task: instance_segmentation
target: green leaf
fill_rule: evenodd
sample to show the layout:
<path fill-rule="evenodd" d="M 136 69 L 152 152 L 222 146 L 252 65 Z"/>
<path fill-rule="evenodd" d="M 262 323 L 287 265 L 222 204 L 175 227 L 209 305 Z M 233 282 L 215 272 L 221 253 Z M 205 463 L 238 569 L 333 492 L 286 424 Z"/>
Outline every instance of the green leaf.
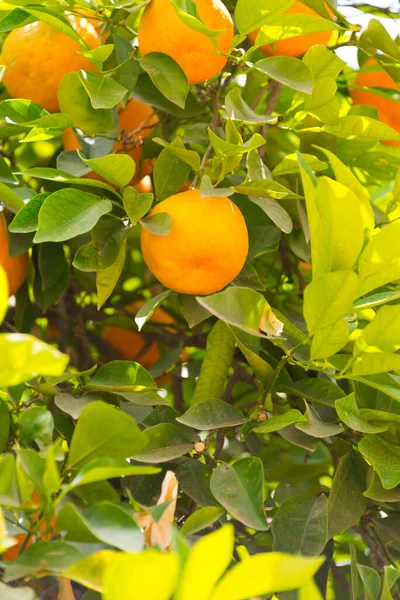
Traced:
<path fill-rule="evenodd" d="M 229 404 L 217 398 L 200 401 L 194 404 L 182 416 L 175 419 L 179 422 L 192 428 L 205 431 L 210 430 L 227 427 L 235 427 L 249 420 L 244 417 Z"/>
<path fill-rule="evenodd" d="M 273 56 L 254 63 L 255 68 L 265 73 L 275 80 L 291 88 L 307 94 L 312 94 L 313 88 L 313 76 L 311 71 L 307 65 L 299 59 L 286 56 Z"/>
<path fill-rule="evenodd" d="M 168 236 L 171 230 L 172 226 L 172 217 L 167 213 L 157 213 L 146 218 L 140 219 L 140 224 L 147 230 L 151 233 L 155 235 L 164 236 Z"/>
<path fill-rule="evenodd" d="M 399 133 L 384 123 L 366 116 L 359 116 L 349 115 L 339 119 L 336 123 L 325 124 L 325 130 L 329 133 L 350 140 L 356 140 L 365 142 L 390 141 L 400 141 L 400 133 Z"/>
<path fill-rule="evenodd" d="M 173 6 L 179 17 L 188 27 L 205 35 L 210 38 L 213 43 L 214 38 L 218 37 L 226 29 L 218 30 L 212 29 L 206 26 L 199 17 L 196 5 L 193 0 L 173 0 Z M 214 47 L 216 47 L 216 43 L 214 41 Z"/>
<path fill-rule="evenodd" d="M 147 301 L 138 311 L 135 316 L 135 321 L 138 327 L 139 332 L 145 324 L 145 323 L 149 321 L 156 310 L 170 294 L 171 290 L 167 290 L 162 292 L 156 296 Z"/>
<path fill-rule="evenodd" d="M 190 165 L 168 148 L 164 148 L 158 157 L 154 169 L 153 174 L 157 200 L 161 201 L 178 192 L 181 187 L 185 184 L 188 179 L 191 170 Z M 183 141 L 179 147 L 184 148 Z M 175 142 L 181 139 L 176 137 Z"/>
<path fill-rule="evenodd" d="M 79 44 L 83 50 L 89 49 L 84 41 L 74 29 L 65 16 L 46 7 L 38 5 L 32 6 L 26 6 L 24 2 L 24 8 L 29 14 L 54 28 L 79 43 Z"/>
<path fill-rule="evenodd" d="M 124 266 L 127 248 L 127 242 L 125 238 L 122 244 L 118 255 L 114 263 L 107 268 L 96 273 L 96 285 L 98 298 L 97 301 L 97 307 L 99 310 L 113 292 L 121 274 Z"/>
<path fill-rule="evenodd" d="M 393 600 L 393 597 L 391 593 L 391 589 L 396 582 L 400 576 L 400 570 L 395 568 L 391 566 L 384 566 L 384 570 L 383 587 L 382 587 L 380 600 Z"/>
<path fill-rule="evenodd" d="M 100 368 L 88 384 L 83 388 L 89 391 L 110 392 L 118 395 L 130 400 L 135 399 L 135 395 L 148 389 L 156 391 L 157 387 L 151 375 L 138 363 L 131 361 L 116 360 L 118 361 L 112 361 Z"/>
<path fill-rule="evenodd" d="M 258 380 L 264 385 L 269 384 L 272 380 L 274 375 L 274 371 L 270 365 L 262 358 L 259 355 L 253 348 L 254 338 L 250 336 L 242 331 L 235 328 L 231 328 L 236 344 L 246 359 L 248 363 L 253 370 Z"/>
<path fill-rule="evenodd" d="M 129 184 L 135 173 L 135 161 L 127 154 L 111 154 L 98 158 L 87 159 L 81 152 L 77 152 L 79 156 L 84 163 L 107 181 L 120 188 L 123 188 Z"/>
<path fill-rule="evenodd" d="M 263 115 L 258 114 L 243 100 L 240 88 L 236 87 L 229 91 L 225 99 L 225 110 L 224 117 L 227 119 L 237 120 L 250 125 L 256 124 L 260 125 L 276 122 L 277 117 L 265 114 Z"/>
<path fill-rule="evenodd" d="M 142 600 L 169 600 L 175 589 L 178 580 L 180 565 L 178 556 L 173 553 L 163 553 L 153 548 L 143 553 L 125 555 L 106 571 L 102 587 L 102 600 L 121 600 L 128 590 L 138 598 Z"/>
<path fill-rule="evenodd" d="M 143 533 L 134 520 L 124 508 L 114 504 L 103 502 L 101 504 L 90 506 L 84 510 L 83 517 L 91 531 L 99 539 L 108 545 L 113 546 L 125 552 L 137 552 L 143 549 Z"/>
<path fill-rule="evenodd" d="M 355 525 L 364 513 L 367 505 L 366 499 L 363 495 L 365 488 L 365 465 L 360 456 L 352 451 L 350 451 L 340 459 L 339 463 L 334 476 L 328 502 L 328 531 L 329 537 L 335 536 L 342 531 L 346 530 Z"/>
<path fill-rule="evenodd" d="M 96 590 L 101 591 L 105 572 L 109 568 L 121 558 L 121 553 L 111 550 L 101 550 L 83 558 L 75 564 L 68 568 L 63 574 L 63 576 L 84 586 L 91 589 L 85 593 L 81 600 L 100 600 L 100 595 L 91 590 Z"/>
<path fill-rule="evenodd" d="M 84 465 L 74 476 L 73 480 L 69 482 L 64 490 L 64 494 L 77 487 L 91 483 L 119 477 L 148 475 L 157 474 L 161 470 L 156 467 L 150 467 L 126 463 L 126 460 L 122 460 L 111 458 L 99 457 L 101 458 L 95 458 Z"/>
<path fill-rule="evenodd" d="M 389 424 L 384 422 L 386 413 L 390 418 L 390 413 L 368 409 L 359 408 L 356 401 L 355 394 L 351 393 L 350 395 L 335 402 L 335 408 L 340 419 L 349 427 L 357 431 L 360 431 L 364 433 L 379 433 L 387 430 Z"/>
<path fill-rule="evenodd" d="M 359 282 L 356 274 L 351 271 L 335 271 L 321 276 L 311 282 L 306 288 L 304 294 L 304 316 L 310 333 L 318 331 L 333 325 L 340 319 L 344 317 L 351 312 L 352 303 L 356 295 Z"/>
<path fill-rule="evenodd" d="M 293 228 L 293 223 L 291 218 L 287 211 L 274 199 L 270 198 L 248 197 L 253 203 L 258 205 L 267 215 L 276 226 L 283 232 L 288 234 L 292 232 Z"/>
<path fill-rule="evenodd" d="M 7 564 L 4 577 L 4 582 L 10 582 L 30 574 L 35 575 L 40 575 L 43 571 L 43 563 L 48 571 L 55 573 L 61 573 L 70 566 L 82 558 L 82 554 L 73 546 L 64 542 L 58 541 L 37 542 L 20 554 L 14 562 Z"/>
<path fill-rule="evenodd" d="M 22 199 L 9 187 L 5 183 L 0 182 L 0 193 L 2 202 L 11 212 L 16 213 L 22 208 L 24 207 L 24 203 Z"/>
<path fill-rule="evenodd" d="M 306 422 L 306 418 L 298 409 L 291 409 L 284 413 L 279 415 L 271 416 L 265 421 L 253 428 L 253 431 L 264 434 L 269 433 L 280 430 L 288 426 L 302 421 Z"/>
<path fill-rule="evenodd" d="M 50 305 L 57 302 L 68 285 L 70 266 L 66 259 L 63 246 L 62 244 L 50 243 L 47 242 L 40 245 L 37 255 L 37 263 L 34 259 L 35 268 L 34 291 L 35 300 L 44 313 Z"/>
<path fill-rule="evenodd" d="M 15 216 L 8 229 L 13 233 L 28 233 L 36 231 L 38 227 L 38 218 L 39 212 L 44 202 L 50 195 L 50 193 L 40 193 L 35 196 L 26 204 L 21 208 Z"/>
<path fill-rule="evenodd" d="M 238 0 L 235 10 L 235 22 L 241 35 L 245 35 L 259 28 L 265 22 L 275 15 L 283 13 L 292 4 L 292 0 L 285 0 L 279 3 L 279 5 L 273 0 Z"/>
<path fill-rule="evenodd" d="M 81 54 L 90 60 L 95 64 L 101 64 L 105 62 L 110 56 L 114 50 L 114 44 L 105 44 L 91 50 L 79 53 Z"/>
<path fill-rule="evenodd" d="M 187 600 L 194 597 L 198 600 L 209 600 L 213 590 L 218 581 L 230 564 L 234 547 L 234 531 L 231 524 L 226 524 L 215 532 L 203 537 L 195 544 L 184 565 L 183 570 L 179 578 L 179 584 L 175 596 L 176 600 Z"/>
<path fill-rule="evenodd" d="M 296 154 L 289 154 L 274 168 L 273 173 L 274 176 L 278 176 L 290 174 L 295 174 L 300 172 L 300 167 L 298 159 Z M 320 161 L 315 155 L 302 153 L 301 155 L 304 160 L 314 172 L 325 170 L 327 167 L 327 163 Z"/>
<path fill-rule="evenodd" d="M 247 526 L 257 530 L 264 531 L 268 529 L 264 512 L 263 499 L 263 490 L 264 472 L 261 460 L 257 457 L 250 457 L 237 460 L 232 466 L 224 463 L 218 466 L 211 478 L 211 491 L 220 504 L 234 517 Z"/>
<path fill-rule="evenodd" d="M 7 446 L 10 429 L 11 420 L 10 419 L 9 409 L 6 403 L 2 400 L 0 400 L 0 453 L 4 452 Z"/>
<path fill-rule="evenodd" d="M 400 278 L 400 221 L 394 221 L 379 231 L 366 246 L 361 254 L 359 262 L 360 286 L 360 295 L 366 294 L 376 288 L 387 284 Z"/>
<path fill-rule="evenodd" d="M 112 203 L 108 200 L 102 200 L 96 195 L 72 189 L 62 189 L 50 195 L 44 202 L 40 210 L 39 215 L 38 229 L 34 239 L 35 244 L 49 241 L 58 242 L 70 239 L 91 230 L 101 217 L 112 210 Z"/>
<path fill-rule="evenodd" d="M 98 72 L 80 70 L 79 75 L 79 80 L 86 91 L 89 97 L 93 109 L 111 109 L 123 100 L 128 91 L 125 87 L 121 86 L 116 80 L 108 76 Z"/>
<path fill-rule="evenodd" d="M 307 558 L 288 555 L 281 553 L 270 552 L 252 556 L 244 559 L 238 563 L 221 579 L 212 595 L 210 600 L 243 600 L 258 596 L 268 596 L 275 592 L 293 590 L 312 582 L 312 577 L 324 561 L 324 558 Z M 310 600 L 316 600 L 317 596 L 311 597 L 309 593 L 306 597 Z"/>
<path fill-rule="evenodd" d="M 89 187 L 95 187 L 107 190 L 113 194 L 119 196 L 119 195 L 112 186 L 102 181 L 92 179 L 75 177 L 69 173 L 52 168 L 46 167 L 47 168 L 35 167 L 34 168 L 25 170 L 21 172 L 17 172 L 16 174 L 62 183 Z"/>
<path fill-rule="evenodd" d="M 226 323 L 258 337 L 266 337 L 260 330 L 265 330 L 266 322 L 271 311 L 267 302 L 261 294 L 249 288 L 236 287 L 229 287 L 223 291 L 214 294 L 210 296 L 197 296 L 196 299 L 198 303 L 210 313 Z"/>
<path fill-rule="evenodd" d="M 183 118 L 194 117 L 203 113 L 203 109 L 193 94 L 189 92 L 186 100 L 186 104 L 184 110 L 171 102 L 155 87 L 150 78 L 146 73 L 139 76 L 137 83 L 132 93 L 133 97 L 140 101 L 151 105 L 164 111 L 169 114 Z"/>
<path fill-rule="evenodd" d="M 135 455 L 135 461 L 150 463 L 155 463 L 168 462 L 184 455 L 193 449 L 193 445 L 177 426 L 170 423 L 161 423 L 145 430 L 144 435 L 147 442 L 145 450 Z"/>
<path fill-rule="evenodd" d="M 300 554 L 304 556 L 317 556 L 323 552 L 328 538 L 328 514 L 327 510 L 328 506 L 327 497 L 322 493 L 317 499 L 295 496 L 287 499 L 282 505 L 272 523 L 273 545 L 273 551 L 286 552 L 290 554 Z"/>
<path fill-rule="evenodd" d="M 315 219 L 310 219 L 310 231 L 312 255 L 313 274 L 315 278 L 329 271 L 352 269 L 358 258 L 364 243 L 364 225 L 362 216 L 360 200 L 349 188 L 326 177 L 320 177 L 314 199 L 316 212 Z M 307 206 L 307 212 L 309 213 L 309 204 L 312 200 L 306 194 Z"/>
<path fill-rule="evenodd" d="M 176 139 L 172 142 L 170 144 L 161 138 L 156 137 L 152 140 L 167 149 L 172 153 L 178 157 L 184 162 L 189 165 L 195 171 L 199 170 L 201 161 L 200 156 L 197 152 L 187 149 L 179 143 Z"/>
<path fill-rule="evenodd" d="M 325 148 L 318 146 L 314 146 L 320 151 L 324 153 L 327 157 L 335 174 L 336 180 L 351 190 L 358 198 L 360 205 L 364 227 L 368 231 L 374 230 L 375 218 L 369 195 L 367 190 L 347 166 L 332 152 Z M 316 48 L 323 48 L 321 45 Z"/>
<path fill-rule="evenodd" d="M 217 156 L 230 157 L 238 157 L 262 146 L 266 143 L 264 138 L 260 134 L 256 133 L 246 142 L 244 144 L 240 143 L 235 143 L 227 141 L 219 137 L 209 128 L 208 131 L 209 138 L 212 145 Z M 231 124 L 231 121 L 227 122 Z"/>
<path fill-rule="evenodd" d="M 63 354 L 53 347 L 28 334 L 11 333 L 7 334 L 0 334 L 0 356 L 2 356 L 0 367 L 0 387 L 15 386 L 40 375 L 58 376 L 64 372 L 69 362 L 69 357 Z"/>
<path fill-rule="evenodd" d="M 369 295 L 354 302 L 353 307 L 356 310 L 362 310 L 366 308 L 372 308 L 380 305 L 385 304 L 391 301 L 400 299 L 400 292 L 394 291 L 385 291 Z"/>
<path fill-rule="evenodd" d="M 342 433 L 342 428 L 332 423 L 326 423 L 322 421 L 318 414 L 316 410 L 311 407 L 308 403 L 304 403 L 306 404 L 306 411 L 307 421 L 304 423 L 300 422 L 295 425 L 296 428 L 313 437 L 320 438 L 324 438 Z"/>
<path fill-rule="evenodd" d="M 400 368 L 400 357 L 398 354 L 383 352 L 366 353 L 356 359 L 355 363 L 353 365 L 352 372 L 357 375 L 368 375 L 399 370 Z"/>
<path fill-rule="evenodd" d="M 21 436 L 27 443 L 38 440 L 44 444 L 48 444 L 52 441 L 52 437 L 54 426 L 53 418 L 51 412 L 44 407 L 38 406 L 31 406 L 22 412 L 19 422 L 19 427 Z"/>
<path fill-rule="evenodd" d="M 123 196 L 123 202 L 124 208 L 133 226 L 135 226 L 149 211 L 153 202 L 153 194 L 141 194 L 137 192 L 135 188 L 129 186 L 125 188 Z"/>
<path fill-rule="evenodd" d="M 184 294 L 178 294 L 178 301 L 179 307 L 190 328 L 194 327 L 211 316 L 209 312 L 197 303 L 195 296 L 188 295 Z"/>
<path fill-rule="evenodd" d="M 220 397 L 223 391 L 230 367 L 232 362 L 235 342 L 232 333 L 225 323 L 219 320 L 213 327 L 207 338 L 206 353 L 201 368 L 200 374 L 196 384 L 195 391 L 191 399 L 191 405 L 207 400 Z"/>
<path fill-rule="evenodd" d="M 133 419 L 123 412 L 108 404 L 96 401 L 89 404 L 83 411 L 79 419 L 72 438 L 67 464 L 71 468 L 75 469 L 91 460 L 98 457 L 127 458 L 136 454 L 146 445 L 145 435 L 139 430 Z M 86 435 L 90 429 L 91 435 Z"/>
<path fill-rule="evenodd" d="M 358 571 L 364 586 L 365 600 L 377 600 L 381 586 L 381 582 L 379 574 L 373 569 L 365 565 L 357 565 Z"/>
<path fill-rule="evenodd" d="M 94 135 L 111 132 L 116 129 L 113 117 L 109 109 L 94 109 L 91 103 L 87 93 L 81 81 L 80 74 L 76 72 L 69 72 L 64 75 L 58 89 L 58 98 L 61 111 L 72 119 L 75 127 L 79 128 L 88 135 Z"/>
<path fill-rule="evenodd" d="M 184 458 L 178 467 L 176 473 L 180 486 L 186 494 L 196 502 L 200 507 L 218 506 L 219 504 L 215 499 L 210 490 L 210 482 L 212 471 L 207 465 L 191 458 Z"/>
<path fill-rule="evenodd" d="M 393 352 L 400 349 L 400 316 L 397 306 L 382 306 L 373 319 L 362 331 L 362 335 L 356 341 L 354 348 L 354 356 L 358 356 L 364 352 L 372 352 L 378 350 L 385 352 Z"/>
<path fill-rule="evenodd" d="M 153 83 L 168 100 L 183 109 L 185 106 L 186 98 L 189 90 L 189 86 L 187 78 L 183 70 L 173 58 L 166 54 L 155 52 L 151 52 L 142 58 L 140 62 L 142 69 L 148 73 Z"/>
<path fill-rule="evenodd" d="M 262 198 L 267 199 L 273 198 L 280 199 L 295 199 L 299 197 L 296 193 L 279 183 L 268 179 L 262 179 L 258 180 L 254 180 L 232 187 L 236 192 L 250 196 L 253 196 L 258 199 Z"/>
<path fill-rule="evenodd" d="M 277 391 L 283 391 L 292 394 L 294 394 L 310 402 L 314 402 L 318 404 L 333 407 L 336 400 L 345 397 L 345 395 L 341 388 L 328 379 L 320 377 L 322 378 L 310 378 L 304 379 L 294 382 L 287 382 L 278 384 Z"/>
<path fill-rule="evenodd" d="M 185 522 L 181 529 L 181 533 L 185 535 L 192 535 L 214 524 L 224 513 L 224 509 L 216 507 L 205 507 L 198 510 L 189 516 Z"/>
<path fill-rule="evenodd" d="M 349 338 L 350 331 L 347 322 L 341 318 L 337 322 L 317 331 L 316 332 L 312 340 L 310 352 L 310 357 L 312 360 L 326 358 L 330 357 L 339 352 L 346 344 Z"/>
<path fill-rule="evenodd" d="M 380 436 L 374 435 L 366 435 L 360 442 L 358 447 L 360 452 L 364 457 L 373 467 L 378 474 L 382 482 L 383 487 L 386 491 L 394 488 L 400 484 L 400 456 L 398 451 L 398 447 Z"/>

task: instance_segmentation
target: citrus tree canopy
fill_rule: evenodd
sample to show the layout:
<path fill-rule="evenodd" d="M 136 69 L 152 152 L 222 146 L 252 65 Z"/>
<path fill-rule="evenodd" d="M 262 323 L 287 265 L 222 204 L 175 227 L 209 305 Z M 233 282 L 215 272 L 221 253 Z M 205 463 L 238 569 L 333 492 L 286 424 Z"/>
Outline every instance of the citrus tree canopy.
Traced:
<path fill-rule="evenodd" d="M 0 3 L 0 567 L 0 600 L 400 600 L 400 40 L 400 8 L 386 0 L 203 0 L 12 0 Z"/>

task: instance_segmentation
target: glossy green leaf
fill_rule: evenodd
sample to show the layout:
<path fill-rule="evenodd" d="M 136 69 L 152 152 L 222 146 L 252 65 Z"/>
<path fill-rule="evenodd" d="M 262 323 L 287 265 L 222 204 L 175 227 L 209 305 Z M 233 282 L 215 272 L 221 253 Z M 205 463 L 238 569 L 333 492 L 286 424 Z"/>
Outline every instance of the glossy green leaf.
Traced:
<path fill-rule="evenodd" d="M 75 564 L 68 568 L 63 574 L 63 576 L 82 585 L 91 590 L 96 590 L 101 591 L 104 577 L 106 570 L 112 567 L 115 563 L 121 559 L 121 553 L 111 550 L 101 550 L 83 558 Z M 85 600 L 98 600 L 97 594 L 95 597 L 89 595 L 95 593 L 89 591 L 84 594 Z"/>
<path fill-rule="evenodd" d="M 197 403 L 220 397 L 223 391 L 230 367 L 232 362 L 234 349 L 234 338 L 229 328 L 223 321 L 219 320 L 213 327 L 207 339 L 206 353 L 201 368 L 200 374 L 196 384 L 196 388 L 190 402 L 193 407 Z"/>
<path fill-rule="evenodd" d="M 285 0 L 278 5 L 274 0 L 238 0 L 235 11 L 235 21 L 240 33 L 244 35 L 249 33 L 260 27 L 262 24 L 275 15 L 283 13 L 292 4 L 292 0 Z"/>
<path fill-rule="evenodd" d="M 51 443 L 54 426 L 53 418 L 51 412 L 44 407 L 36 406 L 32 406 L 22 412 L 19 422 L 20 433 L 22 438 L 28 443 L 37 440 L 45 444 Z"/>
<path fill-rule="evenodd" d="M 313 90 L 313 77 L 312 73 L 307 65 L 299 59 L 286 56 L 273 56 L 257 62 L 255 67 L 268 75 L 273 79 L 291 88 L 307 94 L 311 94 Z"/>
<path fill-rule="evenodd" d="M 168 100 L 181 108 L 185 107 L 186 98 L 189 90 L 189 86 L 187 78 L 184 72 L 177 62 L 167 54 L 156 52 L 152 52 L 147 54 L 141 59 L 140 64 L 143 70 L 147 72 L 153 83 Z"/>
<path fill-rule="evenodd" d="M 100 309 L 113 292 L 118 282 L 120 276 L 124 267 L 127 248 L 127 242 L 125 239 L 122 244 L 115 262 L 108 267 L 96 273 L 96 285 L 98 298 L 97 301 L 97 307 Z"/>
<path fill-rule="evenodd" d="M 274 551 L 286 552 L 290 554 L 300 554 L 304 556 L 317 556 L 323 552 L 328 538 L 328 526 L 327 497 L 323 494 L 316 498 L 308 498 L 295 496 L 287 499 L 280 508 L 272 523 L 273 545 Z"/>
<path fill-rule="evenodd" d="M 29 233 L 37 230 L 38 226 L 38 218 L 39 212 L 44 202 L 51 194 L 45 192 L 36 195 L 26 204 L 19 211 L 15 216 L 9 227 L 9 230 L 14 233 Z"/>
<path fill-rule="evenodd" d="M 97 109 L 93 108 L 88 95 L 82 83 L 79 72 L 69 72 L 64 75 L 59 86 L 58 93 L 59 104 L 62 112 L 71 118 L 75 126 L 89 135 L 94 135 L 113 131 L 115 128 L 113 117 L 110 111 L 106 109 Z"/>
<path fill-rule="evenodd" d="M 328 502 L 328 531 L 329 537 L 332 537 L 356 524 L 364 513 L 366 508 L 366 498 L 362 495 L 366 487 L 365 476 L 365 465 L 359 455 L 352 451 L 350 451 L 340 459 L 339 463 L 334 476 Z"/>
<path fill-rule="evenodd" d="M 104 480 L 135 475 L 139 476 L 144 475 L 152 475 L 157 473 L 161 470 L 156 467 L 150 467 L 134 464 L 130 464 L 125 460 L 111 458 L 102 457 L 95 458 L 86 463 L 74 476 L 72 480 L 66 486 L 65 493 L 79 486 Z"/>
<path fill-rule="evenodd" d="M 244 417 L 235 409 L 229 404 L 217 398 L 196 402 L 182 416 L 175 419 L 179 422 L 192 428 L 205 431 L 215 429 L 227 427 L 235 427 L 249 420 Z"/>
<path fill-rule="evenodd" d="M 93 194 L 72 189 L 64 189 L 53 193 L 45 200 L 40 210 L 38 220 L 38 229 L 34 239 L 35 243 L 64 241 L 91 230 L 103 214 L 109 213 L 112 209 L 112 203 L 108 200 L 104 200 Z"/>
<path fill-rule="evenodd" d="M 149 211 L 153 202 L 153 194 L 141 194 L 137 192 L 135 188 L 129 186 L 125 188 L 123 198 L 123 204 L 126 212 L 133 226 L 136 225 L 140 219 L 142 219 Z"/>
<path fill-rule="evenodd" d="M 187 536 L 192 535 L 214 524 L 224 513 L 224 509 L 216 507 L 205 507 L 199 509 L 188 517 L 181 529 L 181 533 Z"/>
<path fill-rule="evenodd" d="M 350 395 L 335 402 L 335 408 L 340 419 L 349 427 L 357 431 L 360 431 L 364 433 L 379 433 L 387 430 L 389 424 L 385 422 L 385 416 L 390 414 L 389 413 L 367 409 L 359 408 L 356 401 L 355 394 L 353 393 Z"/>
<path fill-rule="evenodd" d="M 193 445 L 177 426 L 170 423 L 162 423 L 146 429 L 144 433 L 146 444 L 144 450 L 135 455 L 135 461 L 150 463 L 158 463 L 171 461 L 188 453 L 193 449 Z"/>
<path fill-rule="evenodd" d="M 273 416 L 271 416 L 265 421 L 253 428 L 253 431 L 264 434 L 269 433 L 283 429 L 283 428 L 298 422 L 306 421 L 306 417 L 297 409 L 291 409 L 287 411 L 287 412 Z"/>
<path fill-rule="evenodd" d="M 109 392 L 120 395 L 129 400 L 133 397 L 135 393 L 148 389 L 156 389 L 156 385 L 150 374 L 138 363 L 131 361 L 117 361 L 112 361 L 101 367 L 90 381 L 84 388 L 89 391 Z"/>
<path fill-rule="evenodd" d="M 87 71 L 81 70 L 79 73 L 79 80 L 86 91 L 89 97 L 93 109 L 111 109 L 123 100 L 128 91 L 125 87 L 122 86 L 114 79 L 104 74 L 92 71 Z"/>
<path fill-rule="evenodd" d="M 399 256 L 400 244 L 400 222 L 396 221 L 391 223 L 379 231 L 366 246 L 361 254 L 359 262 L 360 288 L 359 293 L 362 295 L 390 282 L 395 281 L 400 278 L 400 260 Z"/>
<path fill-rule="evenodd" d="M 167 213 L 158 213 L 145 218 L 140 220 L 141 225 L 152 234 L 162 236 L 168 236 L 171 231 L 172 225 L 172 217 Z"/>
<path fill-rule="evenodd" d="M 264 474 L 261 460 L 257 457 L 250 457 L 237 460 L 232 466 L 225 463 L 219 465 L 211 477 L 211 490 L 214 496 L 227 511 L 238 520 L 247 526 L 259 530 L 264 531 L 268 528 L 265 517 L 263 503 L 263 486 Z"/>
<path fill-rule="evenodd" d="M 224 117 L 228 119 L 237 120 L 248 125 L 256 124 L 261 125 L 277 121 L 277 117 L 266 114 L 262 115 L 257 113 L 243 100 L 240 88 L 234 88 L 226 94 L 225 103 L 225 110 Z"/>
<path fill-rule="evenodd" d="M 374 435 L 367 435 L 359 442 L 359 450 L 364 457 L 373 467 L 378 474 L 382 482 L 384 489 L 389 490 L 396 487 L 400 484 L 400 455 L 397 446 L 380 436 Z"/>
<path fill-rule="evenodd" d="M 111 154 L 98 158 L 87 159 L 83 154 L 79 152 L 79 156 L 84 163 L 107 181 L 120 188 L 123 188 L 129 184 L 135 173 L 135 161 L 127 154 Z"/>
<path fill-rule="evenodd" d="M 79 419 L 72 439 L 67 463 L 70 468 L 76 469 L 89 461 L 99 457 L 122 458 L 128 458 L 143 449 L 146 444 L 145 436 L 138 428 L 133 419 L 121 411 L 112 406 L 102 402 L 91 402 L 84 410 Z M 87 430 L 91 430 L 91 436 L 87 435 Z"/>

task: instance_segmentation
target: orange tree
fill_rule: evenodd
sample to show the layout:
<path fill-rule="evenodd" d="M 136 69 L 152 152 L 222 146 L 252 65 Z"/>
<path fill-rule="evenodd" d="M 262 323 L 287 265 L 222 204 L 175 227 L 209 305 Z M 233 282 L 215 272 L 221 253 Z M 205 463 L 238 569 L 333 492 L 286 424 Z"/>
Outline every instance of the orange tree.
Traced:
<path fill-rule="evenodd" d="M 39 4 L 12 0 L 0 4 L 2 84 L 0 102 L 0 323 L 0 600 L 60 599 L 65 600 L 235 600 L 280 598 L 284 600 L 387 600 L 400 598 L 400 451 L 400 207 L 399 47 L 374 16 L 364 29 L 347 21 L 339 5 L 321 0 L 105 0 L 49 0 Z M 335 51 L 343 46 L 358 50 L 359 69 L 348 66 Z M 373 1 L 360 5 L 360 10 L 396 19 L 396 11 L 375 8 Z"/>

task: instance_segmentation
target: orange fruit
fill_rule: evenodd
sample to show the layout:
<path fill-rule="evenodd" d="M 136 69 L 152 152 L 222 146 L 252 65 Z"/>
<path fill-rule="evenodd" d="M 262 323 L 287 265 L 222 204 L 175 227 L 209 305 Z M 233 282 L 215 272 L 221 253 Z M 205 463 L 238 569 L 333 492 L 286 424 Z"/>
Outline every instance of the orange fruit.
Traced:
<path fill-rule="evenodd" d="M 15 561 L 17 558 L 28 535 L 24 533 L 20 533 L 12 536 L 16 541 L 16 544 L 12 546 L 5 550 L 2 554 L 3 560 L 10 561 Z M 32 536 L 28 541 L 25 548 L 29 548 L 33 542 Z"/>
<path fill-rule="evenodd" d="M 302 55 L 311 47 L 315 45 L 327 45 L 331 39 L 332 31 L 318 32 L 300 35 L 287 39 L 279 40 L 272 45 L 265 45 L 260 47 L 259 50 L 268 56 L 281 56 L 298 57 Z M 321 16 L 312 9 L 297 0 L 296 0 L 290 8 L 286 10 L 283 14 L 304 14 L 319 17 Z M 254 43 L 258 34 L 259 29 L 250 33 L 248 36 L 251 42 Z"/>
<path fill-rule="evenodd" d="M 156 205 L 149 214 L 169 213 L 172 218 L 172 227 L 168 236 L 158 236 L 142 228 L 141 235 L 141 245 L 144 260 L 150 270 L 164 286 L 178 292 L 189 294 L 210 294 L 221 290 L 239 274 L 245 262 L 248 251 L 248 234 L 245 221 L 240 211 L 234 203 L 226 197 L 200 197 L 200 190 L 189 190 L 172 196 Z"/>
<path fill-rule="evenodd" d="M 7 227 L 4 215 L 0 212 L 0 264 L 3 268 L 8 279 L 9 291 L 10 296 L 14 295 L 18 290 L 26 278 L 29 258 L 28 253 L 25 253 L 14 257 L 10 257 L 9 252 L 7 233 Z"/>
<path fill-rule="evenodd" d="M 113 152 L 123 152 L 128 154 L 133 158 L 136 163 L 137 169 L 134 177 L 132 181 L 133 184 L 138 184 L 138 191 L 142 193 L 141 189 L 147 191 L 152 190 L 151 180 L 149 176 L 153 170 L 154 162 L 152 159 L 144 159 L 139 167 L 142 152 L 141 141 L 149 135 L 153 126 L 159 121 L 152 107 L 135 99 L 131 98 L 125 107 L 120 109 L 118 114 L 119 128 L 119 137 L 125 136 L 125 140 L 117 141 L 113 147 Z M 73 132 L 69 128 L 65 133 L 63 138 L 64 150 L 68 151 L 81 149 L 81 145 Z M 102 177 L 91 171 L 83 177 L 105 181 Z M 126 143 L 126 136 L 131 134 L 132 144 Z"/>
<path fill-rule="evenodd" d="M 176 12 L 172 0 L 152 0 L 145 9 L 140 21 L 138 31 L 139 50 L 144 57 L 147 53 L 158 52 L 169 55 L 181 66 L 187 77 L 190 85 L 201 82 L 214 76 L 221 72 L 227 61 L 227 56 L 217 54 L 211 41 L 208 36 L 186 25 Z M 234 34 L 233 22 L 227 9 L 220 0 L 194 0 L 201 21 L 209 28 L 215 30 L 224 30 L 217 38 L 217 45 L 219 52 L 227 54 L 230 49 Z"/>
<path fill-rule="evenodd" d="M 126 360 L 134 360 L 138 362 L 146 368 L 150 368 L 160 359 L 161 355 L 157 344 L 154 340 L 145 351 L 144 350 L 146 342 L 145 337 L 136 331 L 119 327 L 106 327 L 103 333 L 103 339 L 117 352 L 121 359 Z M 153 313 L 150 321 L 164 327 L 165 330 L 173 333 L 175 330 L 170 326 L 174 324 L 173 318 L 165 311 L 161 307 Z M 138 301 L 125 309 L 135 315 L 144 304 L 144 302 Z"/>
<path fill-rule="evenodd" d="M 0 64 L 8 66 L 2 80 L 9 93 L 12 97 L 30 100 L 38 104 L 50 112 L 55 112 L 59 111 L 58 94 L 58 87 L 65 73 L 82 69 L 87 70 L 97 70 L 94 64 L 79 53 L 83 50 L 78 43 L 56 29 L 41 21 L 37 21 L 23 27 L 13 30 L 6 39 L 3 45 L 0 58 Z M 68 20 L 91 50 L 99 46 L 99 38 L 92 24 L 86 18 L 79 18 L 69 15 Z"/>
<path fill-rule="evenodd" d="M 367 91 L 355 89 L 350 89 L 350 95 L 354 104 L 359 104 L 376 107 L 380 121 L 385 124 L 400 132 L 400 106 L 399 102 L 378 95 Z M 381 67 L 377 63 L 374 59 L 368 59 L 363 65 L 370 70 L 361 70 L 355 79 L 354 84 L 358 86 L 375 87 L 391 89 L 400 91 L 399 87 L 389 74 Z M 385 143 L 391 145 L 399 145 L 400 143 L 395 141 L 386 141 Z M 376 65 L 376 68 L 370 69 Z"/>

